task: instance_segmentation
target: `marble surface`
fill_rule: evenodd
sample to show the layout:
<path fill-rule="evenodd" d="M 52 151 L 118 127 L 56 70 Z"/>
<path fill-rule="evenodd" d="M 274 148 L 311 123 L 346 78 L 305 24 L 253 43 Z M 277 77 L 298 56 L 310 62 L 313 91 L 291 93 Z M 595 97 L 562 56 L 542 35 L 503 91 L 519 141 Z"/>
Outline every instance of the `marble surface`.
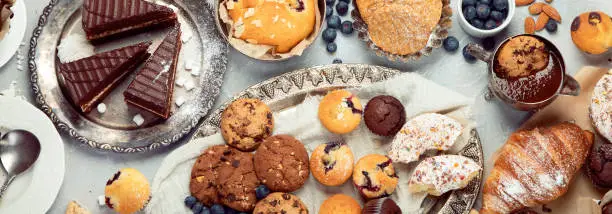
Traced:
<path fill-rule="evenodd" d="M 216 102 L 217 106 L 248 86 L 291 70 L 317 65 L 330 64 L 335 57 L 341 59 L 346 63 L 365 63 L 390 67 L 409 72 L 417 72 L 425 77 L 474 99 L 473 115 L 478 124 L 477 128 L 481 136 L 486 160 L 504 143 L 508 135 L 529 117 L 529 113 L 516 111 L 498 101 L 485 101 L 483 95 L 487 80 L 485 63 L 480 62 L 470 63 L 465 62 L 460 51 L 449 53 L 441 49 L 434 50 L 432 55 L 417 62 L 391 62 L 374 54 L 354 35 L 347 36 L 339 33 L 337 38 L 338 50 L 335 54 L 330 54 L 325 51 L 325 44 L 320 38 L 300 57 L 277 63 L 263 62 L 251 59 L 231 49 L 229 63 L 221 93 Z M 48 213 L 63 213 L 69 200 L 77 200 L 95 213 L 111 213 L 111 211 L 97 205 L 97 197 L 103 193 L 106 180 L 119 169 L 125 167 L 137 168 L 149 178 L 153 177 L 160 163 L 166 154 L 180 144 L 151 153 L 139 154 L 127 154 L 99 153 L 79 144 L 64 136 L 66 156 L 66 170 L 64 182 L 56 201 Z M 544 31 L 537 33 L 556 43 L 565 59 L 568 73 L 575 74 L 584 64 L 604 67 L 612 67 L 612 53 L 597 57 L 584 55 L 573 45 L 569 32 L 572 18 L 583 12 L 593 10 L 603 10 L 609 14 L 612 13 L 612 0 L 557 0 L 552 3 L 562 15 L 563 23 L 559 25 L 557 34 Z M 0 68 L 0 89 L 7 88 L 12 81 L 17 81 L 17 88 L 28 101 L 33 102 L 29 83 L 29 73 L 24 62 L 18 65 L 19 58 L 15 55 L 8 64 Z M 28 8 L 28 26 L 24 43 L 28 44 L 31 33 L 47 0 L 25 0 Z M 495 38 L 499 41 L 508 36 L 523 33 L 523 21 L 528 14 L 527 7 L 519 7 L 509 27 Z M 466 35 L 457 23 L 455 14 L 450 35 L 457 37 L 461 48 L 470 42 L 480 42 Z M 28 46 L 20 47 L 20 51 L 24 57 Z M 457 1 L 452 0 L 454 11 Z M 347 15 L 341 18 L 345 20 L 351 18 Z M 484 170 L 491 171 L 488 165 Z"/>

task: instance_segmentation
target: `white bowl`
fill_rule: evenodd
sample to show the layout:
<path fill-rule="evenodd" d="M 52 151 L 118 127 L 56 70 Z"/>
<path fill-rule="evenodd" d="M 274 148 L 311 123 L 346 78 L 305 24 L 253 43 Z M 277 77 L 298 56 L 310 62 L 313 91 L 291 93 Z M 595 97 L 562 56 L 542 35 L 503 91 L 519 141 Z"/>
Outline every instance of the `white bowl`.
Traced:
<path fill-rule="evenodd" d="M 462 4 L 463 0 L 458 0 L 457 5 L 458 16 L 459 24 L 464 31 L 468 34 L 474 37 L 482 38 L 494 36 L 500 32 L 508 26 L 514 16 L 516 6 L 515 5 L 515 0 L 508 0 L 508 15 L 504 21 L 501 25 L 494 29 L 488 30 L 479 29 L 473 26 L 468 22 L 464 16 L 463 11 Z"/>

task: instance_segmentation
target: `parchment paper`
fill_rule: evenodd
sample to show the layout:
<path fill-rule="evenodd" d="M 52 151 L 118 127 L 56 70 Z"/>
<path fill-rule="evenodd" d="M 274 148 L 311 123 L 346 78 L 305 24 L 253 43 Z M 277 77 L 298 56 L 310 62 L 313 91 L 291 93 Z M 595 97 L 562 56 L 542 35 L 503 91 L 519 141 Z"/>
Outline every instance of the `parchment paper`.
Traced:
<path fill-rule="evenodd" d="M 590 67 L 583 67 L 574 77 L 580 84 L 581 88 L 581 92 L 579 96 L 575 97 L 569 96 L 559 96 L 553 103 L 536 113 L 527 121 L 520 128 L 529 129 L 538 126 L 546 126 L 565 121 L 572 121 L 583 129 L 592 131 L 596 133 L 591 122 L 588 109 L 591 97 L 594 87 L 597 82 L 609 69 Z M 539 213 L 551 213 L 543 211 L 550 208 L 554 214 L 571 214 L 582 213 L 586 214 L 590 213 L 592 199 L 600 199 L 606 191 L 599 191 L 594 187 L 583 168 L 574 178 L 566 194 L 551 203 L 545 205 L 545 209 L 541 206 L 532 209 Z M 595 146 L 601 143 L 601 138 L 596 134 Z M 489 166 L 492 166 L 495 157 L 488 161 Z"/>
<path fill-rule="evenodd" d="M 450 153 L 456 153 L 468 142 L 469 132 L 476 125 L 469 120 L 470 115 L 469 106 L 473 101 L 462 95 L 438 85 L 414 73 L 405 73 L 391 80 L 375 84 L 369 87 L 353 90 L 362 101 L 364 106 L 367 101 L 374 96 L 384 94 L 393 96 L 399 99 L 405 107 L 408 119 L 416 115 L 427 112 L 436 112 L 443 113 L 460 121 L 464 127 L 464 131 Z M 302 104 L 274 113 L 275 123 L 274 134 L 290 134 L 303 142 L 310 154 L 316 146 L 334 139 L 343 138 L 351 148 L 355 157 L 355 161 L 364 155 L 373 153 L 386 154 L 392 138 L 380 137 L 372 134 L 362 122 L 356 130 L 346 135 L 338 135 L 328 132 L 320 123 L 317 116 L 318 105 L 322 96 L 312 96 L 306 98 Z M 158 170 L 153 182 L 153 197 L 146 209 L 147 213 L 186 213 L 190 211 L 183 205 L 183 200 L 189 193 L 189 178 L 193 164 L 202 151 L 212 145 L 225 143 L 219 133 L 211 136 L 198 139 L 177 149 L 167 156 Z M 310 213 L 318 213 L 319 206 L 328 196 L 338 193 L 342 193 L 352 196 L 361 202 L 360 197 L 354 187 L 351 179 L 343 185 L 338 187 L 327 187 L 318 183 L 311 175 L 305 186 L 293 193 L 300 197 L 309 208 Z M 398 187 L 391 197 L 399 204 L 404 213 L 421 213 L 420 206 L 426 194 L 412 194 L 407 191 L 407 186 L 412 170 L 417 163 L 409 164 L 393 163 L 400 179 Z"/>

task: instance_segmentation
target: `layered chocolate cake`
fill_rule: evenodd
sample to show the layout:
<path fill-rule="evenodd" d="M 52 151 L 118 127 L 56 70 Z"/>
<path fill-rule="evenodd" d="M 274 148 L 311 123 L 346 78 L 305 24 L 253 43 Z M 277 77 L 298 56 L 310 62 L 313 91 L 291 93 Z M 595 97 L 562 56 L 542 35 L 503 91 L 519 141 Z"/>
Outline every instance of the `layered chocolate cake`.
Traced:
<path fill-rule="evenodd" d="M 107 95 L 120 81 L 123 78 L 133 71 L 150 55 L 147 51 L 152 42 L 144 42 L 138 44 L 113 50 L 65 64 L 59 65 L 58 77 L 60 81 L 64 86 L 64 92 L 68 94 L 73 103 L 80 108 L 82 112 L 87 113 Z"/>
<path fill-rule="evenodd" d="M 125 101 L 130 104 L 152 113 L 162 118 L 167 119 L 170 115 L 172 101 L 172 97 L 174 89 L 174 82 L 181 45 L 180 36 L 181 38 L 180 24 L 177 23 L 168 35 L 164 39 L 158 48 L 148 60 L 124 93 Z"/>
<path fill-rule="evenodd" d="M 95 42 L 101 42 L 111 38 L 118 37 L 143 30 L 147 28 L 171 26 L 177 19 L 176 13 L 171 9 L 167 7 L 142 0 L 85 0 L 83 4 L 82 13 L 82 22 L 83 28 L 86 33 L 88 40 Z"/>

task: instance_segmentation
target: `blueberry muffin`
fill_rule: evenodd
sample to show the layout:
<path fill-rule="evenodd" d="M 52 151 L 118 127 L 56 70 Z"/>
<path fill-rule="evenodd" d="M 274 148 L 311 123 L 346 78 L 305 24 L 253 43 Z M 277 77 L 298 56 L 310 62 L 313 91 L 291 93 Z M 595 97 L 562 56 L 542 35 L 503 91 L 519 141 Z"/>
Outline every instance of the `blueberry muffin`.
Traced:
<path fill-rule="evenodd" d="M 353 198 L 347 195 L 341 194 L 336 194 L 326 199 L 321 205 L 319 209 L 319 214 L 361 214 L 361 207 L 359 203 Z"/>
<path fill-rule="evenodd" d="M 357 128 L 361 120 L 362 114 L 362 106 L 360 100 L 355 95 L 348 91 L 344 90 L 337 90 L 329 93 L 323 98 L 319 105 L 318 116 L 323 126 L 332 133 L 341 134 L 345 134 L 350 132 Z"/>
<path fill-rule="evenodd" d="M 254 157 L 255 169 L 256 174 L 260 181 L 268 187 L 271 191 L 280 192 L 292 192 L 303 186 L 309 176 L 309 165 L 308 154 L 304 146 L 300 141 L 289 135 L 276 135 L 267 138 L 257 150 Z"/>
<path fill-rule="evenodd" d="M 276 192 L 272 193 L 257 203 L 253 212 L 255 214 L 279 214 L 283 213 L 290 214 L 308 214 L 308 209 L 301 199 L 294 195 L 288 193 Z"/>
<path fill-rule="evenodd" d="M 150 199 L 151 191 L 149 184 L 149 182 L 145 176 L 137 170 L 132 168 L 124 168 L 116 173 L 107 181 L 105 189 L 105 201 L 107 206 L 112 209 L 121 214 L 129 214 L 134 213 L 143 209 Z"/>
<path fill-rule="evenodd" d="M 322 184 L 328 186 L 339 186 L 346 182 L 352 174 L 354 161 L 353 153 L 346 143 L 342 141 L 343 142 L 331 142 L 319 145 L 312 153 L 310 160 L 310 169 L 314 177 Z"/>
<path fill-rule="evenodd" d="M 581 50 L 590 54 L 602 54 L 607 52 L 610 47 L 612 47 L 612 18 L 606 14 L 600 11 L 584 12 L 574 19 L 571 25 L 571 35 L 573 43 Z"/>
<path fill-rule="evenodd" d="M 259 99 L 238 99 L 230 104 L 223 112 L 221 120 L 221 133 L 227 144 L 242 151 L 253 151 L 259 146 L 264 139 L 272 134 L 274 121 L 269 107 Z"/>
<path fill-rule="evenodd" d="M 364 199 L 372 199 L 390 196 L 394 191 L 398 183 L 398 177 L 393 166 L 391 159 L 383 155 L 377 154 L 370 154 L 359 159 L 355 166 L 353 173 L 353 181 L 356 188 Z"/>

